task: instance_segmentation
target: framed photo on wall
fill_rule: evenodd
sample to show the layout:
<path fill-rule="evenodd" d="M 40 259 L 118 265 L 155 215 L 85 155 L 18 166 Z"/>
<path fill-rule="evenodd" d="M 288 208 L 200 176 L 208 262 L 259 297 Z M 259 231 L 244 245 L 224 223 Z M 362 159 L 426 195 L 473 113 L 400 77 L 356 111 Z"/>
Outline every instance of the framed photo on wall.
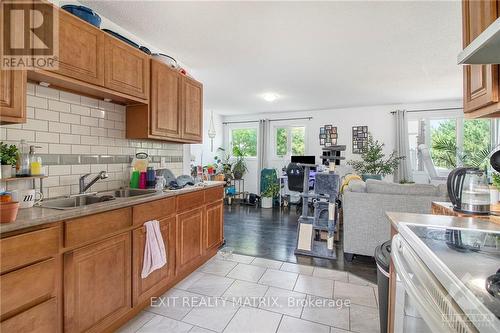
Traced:
<path fill-rule="evenodd" d="M 352 153 L 355 154 L 361 154 L 365 151 L 366 151 L 368 144 L 368 126 L 353 126 L 352 129 Z"/>
<path fill-rule="evenodd" d="M 325 125 L 321 127 L 320 128 L 320 133 L 319 135 L 320 145 L 324 146 L 328 146 L 337 145 L 338 134 L 337 133 L 337 127 L 336 127 L 332 125 Z"/>

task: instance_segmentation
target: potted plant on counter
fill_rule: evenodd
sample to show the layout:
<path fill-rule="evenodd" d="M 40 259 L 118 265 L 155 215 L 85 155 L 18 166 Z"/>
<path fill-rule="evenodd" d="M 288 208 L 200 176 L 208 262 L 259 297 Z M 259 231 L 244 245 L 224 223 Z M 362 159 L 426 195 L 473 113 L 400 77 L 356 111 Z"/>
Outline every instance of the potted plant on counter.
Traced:
<path fill-rule="evenodd" d="M 15 145 L 10 145 L 3 143 L 5 142 L 0 142 L 0 157 L 1 171 L 0 178 L 12 178 L 12 170 L 15 165 L 17 160 L 18 150 Z"/>
<path fill-rule="evenodd" d="M 350 160 L 347 164 L 352 166 L 357 173 L 362 177 L 363 181 L 370 179 L 375 179 L 380 180 L 387 175 L 392 174 L 398 167 L 400 159 L 401 160 L 406 158 L 403 156 L 398 156 L 396 152 L 392 152 L 387 159 L 383 149 L 385 144 L 375 140 L 371 134 L 369 134 L 367 148 L 361 155 L 361 160 Z"/>
<path fill-rule="evenodd" d="M 265 189 L 262 191 L 261 196 L 261 207 L 264 208 L 272 208 L 273 206 L 273 199 L 279 195 L 280 191 L 280 186 L 272 176 L 268 176 L 266 180 L 267 185 Z"/>

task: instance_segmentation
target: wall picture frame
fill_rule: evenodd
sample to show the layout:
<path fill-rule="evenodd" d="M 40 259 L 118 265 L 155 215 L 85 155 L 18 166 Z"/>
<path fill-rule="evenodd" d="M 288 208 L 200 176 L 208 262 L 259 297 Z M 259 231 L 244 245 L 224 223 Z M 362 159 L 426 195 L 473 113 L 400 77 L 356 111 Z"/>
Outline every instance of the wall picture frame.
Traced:
<path fill-rule="evenodd" d="M 352 129 L 352 153 L 355 154 L 361 154 L 366 151 L 366 150 L 368 146 L 368 126 L 353 126 Z"/>
<path fill-rule="evenodd" d="M 329 124 L 330 125 L 325 125 L 321 127 L 320 128 L 319 136 L 320 144 L 320 145 L 324 146 L 328 146 L 337 145 L 338 134 L 337 133 L 337 127 L 334 126 Z"/>

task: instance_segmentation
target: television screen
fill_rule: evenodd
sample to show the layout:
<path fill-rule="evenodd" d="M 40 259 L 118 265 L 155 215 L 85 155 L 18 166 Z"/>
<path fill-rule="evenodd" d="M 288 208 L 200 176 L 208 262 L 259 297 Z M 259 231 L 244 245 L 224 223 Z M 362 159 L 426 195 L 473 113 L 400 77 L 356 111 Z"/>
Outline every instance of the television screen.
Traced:
<path fill-rule="evenodd" d="M 291 156 L 291 162 L 294 163 L 309 164 L 316 165 L 316 161 L 315 156 Z M 311 171 L 315 171 L 316 168 L 315 167 L 311 167 Z"/>

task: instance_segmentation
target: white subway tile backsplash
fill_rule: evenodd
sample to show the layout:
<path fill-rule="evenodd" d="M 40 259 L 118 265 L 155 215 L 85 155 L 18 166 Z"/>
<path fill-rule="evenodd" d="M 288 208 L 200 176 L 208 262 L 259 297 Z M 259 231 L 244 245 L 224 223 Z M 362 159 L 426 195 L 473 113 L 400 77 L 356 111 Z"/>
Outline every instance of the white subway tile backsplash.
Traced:
<path fill-rule="evenodd" d="M 53 176 L 70 175 L 71 173 L 71 166 L 69 165 L 49 165 L 48 168 L 49 176 Z"/>
<path fill-rule="evenodd" d="M 44 120 L 38 120 L 32 119 L 32 120 L 22 125 L 23 129 L 31 130 L 36 131 L 47 131 L 48 129 L 48 122 Z"/>
<path fill-rule="evenodd" d="M 99 144 L 99 137 L 90 136 L 86 136 L 82 135 L 81 137 L 80 135 L 81 141 L 81 143 L 84 144 L 95 145 Z"/>
<path fill-rule="evenodd" d="M 139 140 L 129 140 L 125 138 L 126 106 L 106 102 L 91 98 L 28 83 L 27 96 L 27 124 L 0 125 L 0 140 L 16 144 L 22 139 L 38 146 L 37 153 L 58 156 L 47 156 L 47 162 L 60 161 L 61 165 L 45 165 L 45 171 L 48 176 L 44 181 L 44 195 L 49 198 L 78 193 L 78 179 L 82 174 L 89 173 L 95 174 L 103 170 L 109 171 L 109 179 L 99 181 L 91 190 L 101 190 L 115 189 L 121 186 L 128 186 L 130 175 L 130 165 L 127 157 L 136 153 L 145 151 L 152 155 L 173 156 L 182 156 L 182 144 L 164 144 L 160 142 Z M 182 162 L 167 163 L 174 173 L 181 174 Z M 98 162 L 110 164 L 89 164 Z M 80 162 L 88 164 L 72 164 Z M 154 166 L 158 163 L 150 163 Z"/>
<path fill-rule="evenodd" d="M 98 106 L 98 100 L 96 99 L 84 96 L 81 96 L 81 105 L 90 107 L 95 108 L 99 107 Z"/>
<path fill-rule="evenodd" d="M 29 119 L 34 117 L 34 118 L 42 120 L 55 121 L 59 121 L 59 112 L 47 110 L 45 109 L 39 109 L 27 108 L 34 110 L 34 116 L 27 115 Z"/>
<path fill-rule="evenodd" d="M 50 99 L 54 99 L 58 100 L 59 98 L 59 90 L 53 89 L 49 87 L 45 87 L 40 85 L 36 85 L 35 88 L 35 94 L 36 96 Z"/>
<path fill-rule="evenodd" d="M 81 124 L 83 125 L 99 127 L 99 123 L 98 119 L 90 117 L 82 116 L 81 117 Z"/>
<path fill-rule="evenodd" d="M 80 104 L 81 100 L 81 96 L 76 94 L 71 93 L 62 91 L 60 91 L 60 101 L 71 103 Z"/>
<path fill-rule="evenodd" d="M 74 154 L 90 154 L 91 152 L 91 146 L 89 145 L 72 145 L 71 148 L 71 153 Z"/>
<path fill-rule="evenodd" d="M 71 145 L 67 144 L 49 144 L 49 154 L 71 154 Z"/>
<path fill-rule="evenodd" d="M 71 133 L 71 126 L 70 124 L 55 122 L 49 122 L 49 132 L 64 133 Z"/>
<path fill-rule="evenodd" d="M 89 173 L 91 172 L 91 168 L 90 165 L 80 164 L 82 165 L 72 165 L 71 168 L 71 173 L 79 175 Z"/>
<path fill-rule="evenodd" d="M 106 118 L 106 111 L 104 110 L 95 109 L 91 109 L 91 116 L 96 118 L 100 118 L 102 119 Z"/>
<path fill-rule="evenodd" d="M 47 109 L 48 105 L 48 100 L 45 98 L 40 97 L 36 96 L 28 95 L 27 98 L 27 106 L 30 107 Z"/>
<path fill-rule="evenodd" d="M 78 115 L 70 113 L 60 113 L 60 122 L 64 123 L 75 124 L 80 124 L 80 115 Z"/>
<path fill-rule="evenodd" d="M 42 132 L 36 132 L 36 140 L 34 140 L 38 143 L 59 143 L 59 140 L 60 136 L 58 133 Z"/>
<path fill-rule="evenodd" d="M 84 106 L 72 104 L 71 107 L 71 113 L 77 114 L 85 116 L 90 116 L 90 108 Z"/>
<path fill-rule="evenodd" d="M 60 134 L 60 142 L 66 144 L 80 144 L 81 140 L 81 138 L 79 135 L 65 134 Z"/>
<path fill-rule="evenodd" d="M 23 139 L 27 141 L 34 141 L 35 136 L 35 132 L 27 130 L 22 130 L 18 129 L 8 128 L 7 131 L 6 136 L 7 140 L 12 141 L 19 141 Z"/>
<path fill-rule="evenodd" d="M 76 125 L 71 125 L 71 132 L 72 134 L 85 135 L 89 135 L 91 134 L 90 127 L 86 126 Z"/>
<path fill-rule="evenodd" d="M 48 103 L 48 108 L 51 110 L 62 112 L 70 112 L 70 104 L 65 102 L 52 100 L 49 100 Z"/>
<path fill-rule="evenodd" d="M 103 137 L 107 136 L 107 129 L 103 128 L 93 127 L 91 127 L 91 135 L 94 136 L 103 136 Z"/>

